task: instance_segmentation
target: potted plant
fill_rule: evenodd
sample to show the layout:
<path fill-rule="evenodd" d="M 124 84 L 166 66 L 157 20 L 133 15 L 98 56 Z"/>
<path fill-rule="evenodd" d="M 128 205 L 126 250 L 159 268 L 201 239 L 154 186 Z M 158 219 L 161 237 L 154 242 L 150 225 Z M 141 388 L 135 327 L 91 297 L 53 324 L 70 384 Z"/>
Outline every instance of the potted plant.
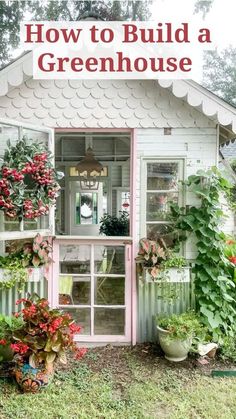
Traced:
<path fill-rule="evenodd" d="M 161 277 L 168 282 L 174 283 L 189 282 L 190 282 L 190 267 L 188 266 L 185 258 L 181 256 L 177 255 L 173 253 L 170 257 L 161 263 L 160 268 L 161 268 L 160 277 L 161 279 Z"/>
<path fill-rule="evenodd" d="M 0 317 L 0 362 L 11 361 L 13 358 L 13 352 L 10 346 L 10 339 L 12 335 L 12 334 L 23 326 L 23 322 L 21 318 L 17 318 L 13 316 L 6 316 L 1 314 Z"/>
<path fill-rule="evenodd" d="M 43 276 L 44 272 L 42 271 L 48 266 L 51 261 L 50 254 L 52 250 L 51 239 L 44 238 L 39 234 L 37 234 L 33 241 L 24 243 L 20 248 L 15 247 L 9 248 L 9 254 L 5 256 L 0 256 L 0 289 L 9 289 L 16 285 L 17 285 L 19 290 L 22 290 L 27 281 L 31 281 L 35 282 L 40 280 Z"/>
<path fill-rule="evenodd" d="M 138 273 L 141 273 L 144 281 L 147 282 L 151 281 L 159 276 L 160 272 L 160 266 L 163 261 L 167 259 L 168 255 L 168 252 L 163 241 L 161 244 L 155 241 L 146 238 L 142 238 L 139 243 L 139 251 L 136 260 L 137 267 Z"/>
<path fill-rule="evenodd" d="M 168 249 L 163 239 L 158 242 L 146 238 L 142 238 L 139 243 L 139 250 L 137 258 L 136 256 L 136 261 L 138 269 L 138 273 L 140 273 L 144 282 L 159 282 L 163 281 L 172 282 L 190 282 L 190 271 L 187 265 L 185 258 L 177 255 Z"/>
<path fill-rule="evenodd" d="M 104 234 L 107 236 L 128 236 L 129 234 L 129 214 L 125 211 L 120 211 L 121 215 L 118 217 L 107 214 L 106 214 L 101 218 L 100 223 L 100 228 L 99 232 L 100 234 Z"/>
<path fill-rule="evenodd" d="M 204 329 L 197 314 L 193 312 L 187 312 L 179 315 L 175 314 L 168 316 L 156 316 L 156 325 L 158 333 L 159 342 L 161 347 L 165 354 L 165 358 L 170 361 L 177 362 L 182 361 L 186 359 L 191 348 L 194 340 L 203 337 Z"/>
<path fill-rule="evenodd" d="M 31 297 L 17 301 L 17 304 L 23 303 L 23 307 L 20 312 L 14 315 L 22 318 L 24 323 L 21 329 L 17 330 L 12 334 L 11 341 L 11 348 L 15 354 L 16 367 L 15 368 L 15 374 L 16 380 L 24 392 L 36 392 L 47 385 L 52 378 L 56 361 L 66 364 L 67 360 L 66 351 L 71 350 L 76 352 L 76 358 L 80 359 L 86 351 L 84 348 L 78 348 L 74 341 L 74 335 L 80 333 L 81 327 L 75 324 L 70 315 L 57 309 L 50 309 L 49 304 L 47 300 L 36 295 Z"/>

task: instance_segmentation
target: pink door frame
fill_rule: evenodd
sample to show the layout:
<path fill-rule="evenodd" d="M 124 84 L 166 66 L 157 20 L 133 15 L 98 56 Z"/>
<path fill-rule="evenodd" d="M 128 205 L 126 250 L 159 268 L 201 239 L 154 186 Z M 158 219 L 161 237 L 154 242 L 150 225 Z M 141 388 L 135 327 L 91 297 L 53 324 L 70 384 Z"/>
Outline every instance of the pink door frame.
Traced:
<path fill-rule="evenodd" d="M 130 153 L 131 157 L 130 166 L 130 181 L 131 203 L 131 211 L 130 236 L 132 237 L 131 252 L 130 274 L 131 286 L 131 341 L 132 345 L 135 345 L 137 341 L 137 293 L 136 274 L 136 270 L 135 259 L 137 252 L 136 219 L 136 183 L 137 151 L 137 140 L 136 129 L 128 129 L 108 128 L 104 129 L 80 128 L 64 128 L 55 128 L 55 133 L 64 132 L 79 132 L 94 133 L 98 132 L 113 133 L 121 133 L 126 132 L 130 134 L 131 142 L 131 146 Z M 52 289 L 49 285 L 49 296 L 50 300 L 55 302 Z"/>

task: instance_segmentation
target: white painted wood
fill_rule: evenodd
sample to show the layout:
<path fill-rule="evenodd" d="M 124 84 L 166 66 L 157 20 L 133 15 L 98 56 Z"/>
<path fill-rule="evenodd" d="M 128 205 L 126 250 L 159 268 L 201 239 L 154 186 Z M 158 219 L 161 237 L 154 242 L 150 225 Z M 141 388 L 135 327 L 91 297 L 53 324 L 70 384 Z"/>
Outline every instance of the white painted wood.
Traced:
<path fill-rule="evenodd" d="M 131 79 L 127 84 L 125 80 L 119 80 L 119 84 L 112 80 L 106 80 L 106 84 L 94 80 L 92 84 L 85 81 L 80 82 L 81 87 L 77 87 L 69 80 L 51 80 L 43 81 L 28 79 L 7 94 L 3 87 L 3 99 L 0 98 L 0 117 L 11 117 L 24 121 L 41 124 L 52 127 L 116 128 L 134 128 L 141 127 L 145 128 L 170 126 L 175 127 L 210 127 L 214 128 L 215 124 L 198 111 L 192 108 L 183 100 L 178 100 L 169 90 L 161 88 L 157 81 L 153 80 L 140 81 Z"/>
<path fill-rule="evenodd" d="M 136 169 L 137 173 L 136 194 L 136 203 L 137 209 L 135 214 L 137 235 L 138 239 L 146 236 L 145 225 L 145 186 L 146 180 L 145 165 L 143 166 L 144 159 L 153 160 L 166 159 L 168 160 L 183 159 L 185 163 L 184 168 L 184 179 L 191 175 L 196 173 L 200 169 L 207 169 L 217 164 L 217 128 L 195 127 L 197 128 L 180 128 L 172 129 L 172 135 L 164 136 L 163 129 L 137 129 L 137 156 Z M 187 259 L 191 260 L 196 257 L 196 248 L 194 242 L 193 236 L 190 236 L 184 246 L 184 253 Z M 200 203 L 193 194 L 187 193 L 183 200 L 188 205 L 197 205 Z"/>

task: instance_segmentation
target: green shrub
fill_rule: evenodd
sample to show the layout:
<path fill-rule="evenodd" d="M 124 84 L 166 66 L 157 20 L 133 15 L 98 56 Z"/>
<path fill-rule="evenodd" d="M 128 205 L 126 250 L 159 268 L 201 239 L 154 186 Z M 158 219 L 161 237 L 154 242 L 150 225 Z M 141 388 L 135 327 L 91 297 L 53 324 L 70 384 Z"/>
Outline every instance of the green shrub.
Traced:
<path fill-rule="evenodd" d="M 236 362 L 236 336 L 232 337 L 230 336 L 226 336 L 223 341 L 220 352 L 220 357 L 224 360 L 229 360 L 235 362 Z"/>

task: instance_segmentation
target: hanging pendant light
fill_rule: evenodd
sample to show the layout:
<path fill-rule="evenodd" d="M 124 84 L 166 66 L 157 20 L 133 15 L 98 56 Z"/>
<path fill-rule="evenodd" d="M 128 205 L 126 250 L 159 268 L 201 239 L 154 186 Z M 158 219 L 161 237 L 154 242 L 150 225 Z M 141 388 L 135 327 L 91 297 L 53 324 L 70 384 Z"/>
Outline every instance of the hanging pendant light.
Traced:
<path fill-rule="evenodd" d="M 99 182 L 97 181 L 97 177 L 100 176 L 101 172 L 102 172 L 103 168 L 102 164 L 96 159 L 95 159 L 93 151 L 91 147 L 89 147 L 86 152 L 85 156 L 78 164 L 76 168 L 80 176 L 84 178 L 80 180 L 80 183 L 81 189 L 86 190 L 90 189 L 97 190 L 99 186 Z"/>

